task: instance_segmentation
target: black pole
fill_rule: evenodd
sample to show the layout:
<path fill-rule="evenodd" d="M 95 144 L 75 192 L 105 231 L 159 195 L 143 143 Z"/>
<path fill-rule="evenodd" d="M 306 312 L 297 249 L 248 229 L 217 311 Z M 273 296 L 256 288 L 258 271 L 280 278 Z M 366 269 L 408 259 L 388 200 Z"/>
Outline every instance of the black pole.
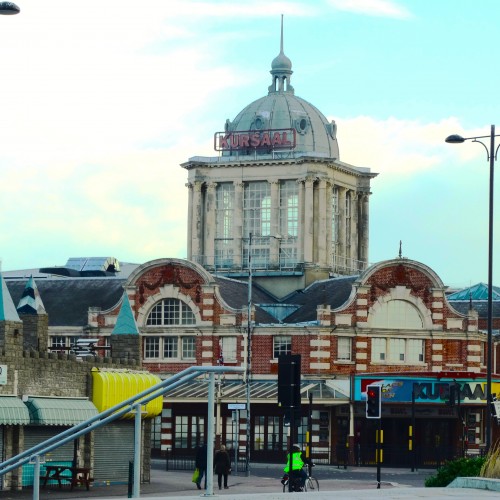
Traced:
<path fill-rule="evenodd" d="M 415 448 L 416 444 L 415 433 L 416 432 L 415 427 L 415 421 L 416 423 L 415 414 L 415 393 L 416 392 L 412 391 L 412 404 L 411 427 L 411 439 L 412 461 L 412 465 L 411 472 L 414 472 L 416 468 L 416 452 Z"/>
<path fill-rule="evenodd" d="M 486 453 L 489 452 L 491 445 L 491 415 L 489 408 L 491 399 L 492 365 L 492 329 L 493 325 L 492 316 L 492 299 L 493 287 L 492 283 L 493 277 L 493 223 L 494 213 L 493 209 L 494 203 L 494 176 L 495 146 L 495 125 L 491 125 L 489 160 L 490 171 L 489 180 L 489 232 L 488 255 L 488 290 L 487 313 L 487 386 L 485 415 L 486 421 Z"/>
<path fill-rule="evenodd" d="M 308 423 L 308 442 L 307 444 L 309 453 L 307 457 L 308 459 L 308 472 L 310 477 L 312 474 L 312 412 L 313 394 L 309 391 L 309 400 Z"/>
<path fill-rule="evenodd" d="M 294 395 L 295 395 L 295 384 L 293 383 L 295 379 L 294 374 L 294 362 L 293 359 L 290 363 L 290 403 L 291 401 L 290 409 L 290 441 L 289 445 L 288 466 L 288 473 L 289 477 L 288 484 L 288 491 L 293 493 L 293 472 L 292 468 L 293 458 L 293 448 L 295 429 L 295 409 L 296 403 Z"/>
<path fill-rule="evenodd" d="M 376 452 L 377 474 L 377 489 L 380 489 L 381 479 L 381 464 L 382 456 L 381 458 L 382 450 L 382 418 L 378 419 L 379 422 L 377 439 L 376 448 Z"/>

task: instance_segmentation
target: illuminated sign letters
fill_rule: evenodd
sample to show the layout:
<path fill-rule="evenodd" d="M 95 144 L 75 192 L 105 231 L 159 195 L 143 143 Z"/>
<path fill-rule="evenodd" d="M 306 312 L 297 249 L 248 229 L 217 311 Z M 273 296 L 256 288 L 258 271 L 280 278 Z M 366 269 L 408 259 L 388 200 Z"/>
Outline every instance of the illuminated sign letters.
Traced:
<path fill-rule="evenodd" d="M 252 149 L 293 149 L 296 145 L 296 138 L 295 129 L 269 129 L 271 130 L 253 131 L 223 132 L 214 133 L 214 149 L 217 151 L 226 151 Z"/>

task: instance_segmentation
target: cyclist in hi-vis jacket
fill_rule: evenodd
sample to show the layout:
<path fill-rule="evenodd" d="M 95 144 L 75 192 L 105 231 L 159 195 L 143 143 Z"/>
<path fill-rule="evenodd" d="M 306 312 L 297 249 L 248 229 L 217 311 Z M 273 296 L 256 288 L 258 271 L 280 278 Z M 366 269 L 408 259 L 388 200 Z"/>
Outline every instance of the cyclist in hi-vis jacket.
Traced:
<path fill-rule="evenodd" d="M 290 475 L 290 454 L 287 454 L 286 464 L 284 468 L 285 475 L 289 475 L 291 477 L 295 476 L 299 476 L 301 481 L 301 487 L 304 487 L 307 475 L 303 468 L 308 459 L 304 460 L 302 452 L 299 445 L 295 444 L 292 447 L 291 466 L 292 470 Z"/>

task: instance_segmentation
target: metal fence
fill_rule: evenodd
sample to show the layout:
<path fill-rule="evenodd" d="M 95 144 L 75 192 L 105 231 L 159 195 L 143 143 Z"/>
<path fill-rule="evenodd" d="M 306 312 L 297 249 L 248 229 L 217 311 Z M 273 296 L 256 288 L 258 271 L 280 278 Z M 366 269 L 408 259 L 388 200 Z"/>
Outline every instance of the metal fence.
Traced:
<path fill-rule="evenodd" d="M 187 471 L 185 470 L 194 471 L 195 467 L 195 457 L 192 455 L 188 455 L 183 452 L 176 452 L 168 448 L 165 454 L 165 470 L 167 471 L 180 470 Z M 233 457 L 231 457 L 231 469 L 234 474 L 247 472 L 247 463 L 244 457 L 239 457 L 236 465 L 234 462 Z"/>

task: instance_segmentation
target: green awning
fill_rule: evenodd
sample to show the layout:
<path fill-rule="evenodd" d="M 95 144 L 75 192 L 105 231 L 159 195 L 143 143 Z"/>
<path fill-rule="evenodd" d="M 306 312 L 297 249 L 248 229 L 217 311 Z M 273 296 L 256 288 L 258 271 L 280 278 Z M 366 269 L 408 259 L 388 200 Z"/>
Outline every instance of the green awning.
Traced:
<path fill-rule="evenodd" d="M 89 399 L 67 398 L 53 398 L 29 397 L 26 403 L 30 415 L 31 423 L 37 425 L 64 425 L 71 426 L 82 422 L 98 414 L 98 410 Z"/>
<path fill-rule="evenodd" d="M 21 399 L 15 396 L 0 396 L 0 424 L 5 425 L 26 425 L 30 423 L 30 417 L 28 409 Z"/>

